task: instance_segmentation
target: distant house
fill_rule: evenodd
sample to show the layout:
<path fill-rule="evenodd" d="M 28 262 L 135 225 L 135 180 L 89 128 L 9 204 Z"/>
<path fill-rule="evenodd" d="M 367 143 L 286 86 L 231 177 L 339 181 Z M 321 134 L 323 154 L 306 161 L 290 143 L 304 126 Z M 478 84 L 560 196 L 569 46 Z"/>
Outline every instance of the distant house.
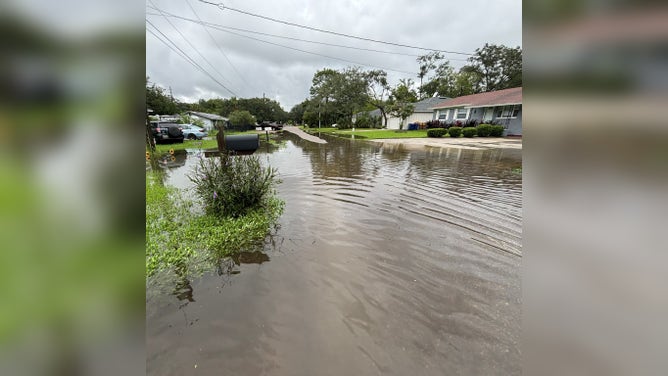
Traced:
<path fill-rule="evenodd" d="M 160 121 L 167 122 L 175 122 L 179 120 L 180 118 L 181 117 L 177 114 L 173 115 L 160 115 L 158 116 Z"/>
<path fill-rule="evenodd" d="M 504 135 L 522 135 L 522 87 L 514 88 L 482 93 L 452 98 L 444 101 L 432 107 L 433 115 L 433 119 L 450 122 L 472 120 L 477 120 L 482 123 L 487 122 L 494 121 L 504 126 L 506 130 Z"/>
<path fill-rule="evenodd" d="M 424 99 L 413 104 L 414 106 L 413 114 L 406 119 L 405 120 L 403 129 L 407 129 L 407 124 L 421 122 L 425 122 L 433 119 L 433 107 L 439 103 L 441 103 L 450 98 L 444 97 L 432 97 Z M 400 127 L 401 119 L 396 117 L 388 117 L 387 129 L 399 129 Z"/>
<path fill-rule="evenodd" d="M 214 114 L 193 111 L 189 111 L 186 113 L 194 119 L 200 120 L 204 123 L 204 128 L 210 131 L 214 129 L 219 125 L 223 125 L 223 124 L 230 119 Z"/>
<path fill-rule="evenodd" d="M 408 123 L 425 122 L 433 119 L 433 107 L 438 104 L 449 98 L 445 97 L 434 97 L 424 99 L 418 102 L 414 103 L 414 109 L 413 114 L 404 120 L 404 129 L 406 129 Z M 399 129 L 401 121 L 401 119 L 397 117 L 393 117 L 387 114 L 387 129 Z M 369 112 L 369 115 L 373 117 L 382 117 L 380 110 L 377 109 Z M 353 120 L 357 119 L 353 116 Z M 356 114 L 357 117 L 360 114 Z"/>

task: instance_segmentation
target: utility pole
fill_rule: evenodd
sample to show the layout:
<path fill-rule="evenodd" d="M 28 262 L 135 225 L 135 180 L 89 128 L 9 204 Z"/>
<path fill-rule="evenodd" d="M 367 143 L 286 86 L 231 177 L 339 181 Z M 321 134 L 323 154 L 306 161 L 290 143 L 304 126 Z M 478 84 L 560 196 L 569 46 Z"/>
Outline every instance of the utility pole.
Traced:
<path fill-rule="evenodd" d="M 321 126 L 321 116 L 320 107 L 320 103 L 319 101 L 318 112 L 318 127 L 320 130 Z"/>

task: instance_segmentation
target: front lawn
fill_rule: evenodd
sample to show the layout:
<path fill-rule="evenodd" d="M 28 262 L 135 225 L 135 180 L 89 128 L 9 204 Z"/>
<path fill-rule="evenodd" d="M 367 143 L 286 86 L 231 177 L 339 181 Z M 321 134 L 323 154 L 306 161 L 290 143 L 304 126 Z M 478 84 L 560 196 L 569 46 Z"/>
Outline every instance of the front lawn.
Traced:
<path fill-rule="evenodd" d="M 175 150 L 196 149 L 213 149 L 217 148 L 217 142 L 215 138 L 214 139 L 204 140 L 185 140 L 181 143 L 157 144 L 156 147 L 156 151 L 160 153 L 166 153 L 171 149 Z"/>
<path fill-rule="evenodd" d="M 341 129 L 329 127 L 325 128 L 322 128 L 305 128 L 304 130 L 310 134 L 325 133 L 337 136 L 349 138 L 353 135 L 357 138 L 362 139 L 383 139 L 406 138 L 427 138 L 427 130 L 400 131 L 392 129 L 356 129 L 353 133 L 352 129 Z"/>
<path fill-rule="evenodd" d="M 300 129 L 304 130 L 306 132 L 311 134 L 316 133 L 335 133 L 340 130 L 340 129 L 333 127 L 323 127 L 319 128 L 317 126 L 313 127 L 309 127 L 309 128 L 304 127 L 300 127 Z"/>
<path fill-rule="evenodd" d="M 284 202 L 272 194 L 266 197 L 263 204 L 249 209 L 237 217 L 220 217 L 194 209 L 196 201 L 190 198 L 187 192 L 164 184 L 162 173 L 147 171 L 146 176 L 146 274 L 150 277 L 159 272 L 166 273 L 174 273 L 182 277 L 191 277 L 219 265 L 221 259 L 239 252 L 253 251 L 261 248 L 262 243 L 283 212 Z"/>
<path fill-rule="evenodd" d="M 397 131 L 399 130 L 377 130 L 379 129 L 363 130 L 358 129 L 354 132 L 351 130 L 341 130 L 335 134 L 343 135 L 347 137 L 355 135 L 355 138 L 376 139 L 384 139 L 407 138 L 427 138 L 427 130 Z"/>
<path fill-rule="evenodd" d="M 172 149 L 175 151 L 189 149 L 217 149 L 218 145 L 215 136 L 211 136 L 211 139 L 197 140 L 185 140 L 181 143 L 156 144 L 156 152 L 161 153 L 165 153 Z M 225 131 L 226 135 L 249 134 L 260 134 L 260 143 L 266 142 L 266 139 L 264 131 L 249 131 L 245 132 L 229 131 Z M 270 144 L 274 145 L 278 144 L 274 140 L 277 134 L 278 133 L 270 133 Z"/>

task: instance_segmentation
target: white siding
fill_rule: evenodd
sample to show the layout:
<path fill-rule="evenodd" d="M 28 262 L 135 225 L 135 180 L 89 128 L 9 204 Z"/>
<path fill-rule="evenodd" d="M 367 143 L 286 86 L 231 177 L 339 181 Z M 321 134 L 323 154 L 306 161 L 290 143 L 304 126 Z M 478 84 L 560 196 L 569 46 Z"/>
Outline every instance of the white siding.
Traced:
<path fill-rule="evenodd" d="M 203 122 L 205 130 L 209 131 L 213 130 L 213 121 L 210 120 L 205 118 L 200 117 L 194 114 L 191 114 L 190 116 L 195 119 L 201 120 Z"/>
<path fill-rule="evenodd" d="M 433 113 L 415 113 L 404 120 L 404 124 L 403 129 L 407 129 L 409 123 L 421 122 L 425 122 L 429 121 L 433 119 Z M 388 120 L 387 127 L 389 129 L 399 129 L 401 119 L 393 117 L 388 116 Z"/>

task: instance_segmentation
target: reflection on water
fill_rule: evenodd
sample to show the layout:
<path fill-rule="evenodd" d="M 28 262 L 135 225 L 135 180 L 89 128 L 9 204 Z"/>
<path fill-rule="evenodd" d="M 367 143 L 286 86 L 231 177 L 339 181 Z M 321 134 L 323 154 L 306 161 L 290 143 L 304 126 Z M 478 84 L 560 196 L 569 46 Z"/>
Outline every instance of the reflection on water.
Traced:
<path fill-rule="evenodd" d="M 269 257 L 266 253 L 260 252 L 241 252 L 230 257 L 237 266 L 241 264 L 261 264 L 265 262 L 269 261 Z"/>
<path fill-rule="evenodd" d="M 512 171 L 522 165 L 520 151 L 507 149 L 477 151 L 434 148 L 407 150 L 400 145 L 386 145 L 327 137 L 328 144 L 313 144 L 288 134 L 286 146 L 277 151 L 259 152 L 262 160 L 278 169 L 282 182 L 278 193 L 287 203 L 277 231 L 265 246 L 265 253 L 240 254 L 222 264 L 218 271 L 190 283 L 196 303 L 184 305 L 172 296 L 154 297 L 147 302 L 147 370 L 149 374 L 190 374 L 197 363 L 197 373 L 297 375 L 330 374 L 393 374 L 397 375 L 490 374 L 520 374 L 519 336 L 520 320 L 521 201 L 522 187 L 521 175 Z M 172 169 L 166 182 L 185 189 L 190 183 L 185 175 L 193 167 L 195 158 L 190 154 L 182 167 Z"/>

